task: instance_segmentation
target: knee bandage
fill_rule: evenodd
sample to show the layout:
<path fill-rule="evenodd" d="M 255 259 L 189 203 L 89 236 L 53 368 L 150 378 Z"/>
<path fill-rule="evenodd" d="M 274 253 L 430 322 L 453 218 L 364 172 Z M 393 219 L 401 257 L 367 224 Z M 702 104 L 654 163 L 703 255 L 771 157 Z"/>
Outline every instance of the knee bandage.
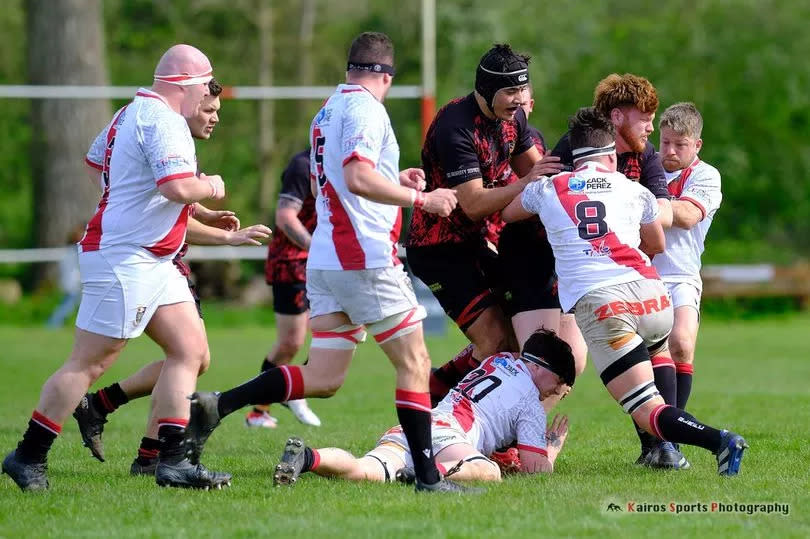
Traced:
<path fill-rule="evenodd" d="M 426 310 L 420 305 L 408 311 L 390 316 L 378 322 L 366 325 L 368 329 L 374 337 L 377 343 L 381 344 L 412 332 L 418 329 L 422 321 L 426 316 Z"/>
<path fill-rule="evenodd" d="M 362 326 L 350 325 L 342 325 L 332 330 L 326 331 L 312 331 L 311 348 L 351 350 L 356 349 L 358 343 L 365 341 L 366 333 Z"/>
<path fill-rule="evenodd" d="M 623 395 L 619 403 L 623 408 L 626 413 L 631 414 L 643 404 L 659 395 L 657 388 L 653 380 L 641 383 Z"/>

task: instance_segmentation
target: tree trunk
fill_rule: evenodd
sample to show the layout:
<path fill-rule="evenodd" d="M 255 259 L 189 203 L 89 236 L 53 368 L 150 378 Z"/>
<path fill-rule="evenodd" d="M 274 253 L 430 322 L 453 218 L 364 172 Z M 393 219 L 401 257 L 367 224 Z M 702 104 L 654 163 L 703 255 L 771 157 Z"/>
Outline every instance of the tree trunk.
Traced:
<path fill-rule="evenodd" d="M 259 214 L 260 222 L 268 222 L 275 203 L 276 183 L 273 173 L 272 160 L 275 144 L 275 100 L 264 99 L 259 102 L 259 124 L 258 151 L 260 180 L 259 185 Z M 259 62 L 258 66 L 259 86 L 273 86 L 273 8 L 270 2 L 259 0 L 257 4 L 257 17 L 256 22 L 259 34 Z"/>
<path fill-rule="evenodd" d="M 89 181 L 85 170 L 84 157 L 93 139 L 110 118 L 110 103 L 106 100 L 36 99 L 32 101 L 32 170 L 34 185 L 34 212 L 37 246 L 65 246 L 72 229 L 89 221 L 99 200 L 99 190 Z M 100 0 L 27 0 L 28 83 L 42 85 L 103 85 L 107 83 L 102 24 L 102 8 Z M 56 273 L 55 265 L 48 265 L 38 277 L 52 279 Z"/>

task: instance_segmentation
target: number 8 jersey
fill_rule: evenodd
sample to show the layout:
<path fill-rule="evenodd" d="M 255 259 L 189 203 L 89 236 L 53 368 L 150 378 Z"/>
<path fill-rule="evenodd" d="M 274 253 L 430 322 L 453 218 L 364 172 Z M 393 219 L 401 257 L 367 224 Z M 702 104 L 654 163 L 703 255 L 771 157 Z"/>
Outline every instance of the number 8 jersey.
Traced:
<path fill-rule="evenodd" d="M 640 225 L 653 222 L 658 217 L 658 206 L 655 198 L 649 190 L 618 172 L 612 172 L 590 160 L 573 171 L 531 183 L 523 191 L 521 201 L 526 210 L 539 215 L 554 253 L 560 302 L 564 312 L 569 312 L 583 295 L 598 288 L 649 278 L 659 278 L 647 255 L 640 250 Z"/>

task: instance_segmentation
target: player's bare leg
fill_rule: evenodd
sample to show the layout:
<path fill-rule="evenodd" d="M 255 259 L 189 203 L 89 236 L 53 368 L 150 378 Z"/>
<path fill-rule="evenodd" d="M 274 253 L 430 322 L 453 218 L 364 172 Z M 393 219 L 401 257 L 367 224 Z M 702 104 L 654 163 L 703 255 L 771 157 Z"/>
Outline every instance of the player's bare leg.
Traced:
<path fill-rule="evenodd" d="M 701 422 L 687 412 L 666 404 L 657 391 L 650 361 L 643 361 L 634 365 L 608 382 L 606 386 L 610 393 L 639 426 L 652 435 L 667 441 L 703 447 L 717 456 L 718 472 L 722 475 L 737 475 L 744 450 L 749 446 L 742 437 L 727 430 L 718 430 Z"/>
<path fill-rule="evenodd" d="M 485 457 L 473 446 L 466 444 L 455 444 L 442 449 L 436 456 L 437 461 L 453 480 L 460 481 L 501 481 L 501 473 L 498 465 Z"/>
<path fill-rule="evenodd" d="M 159 417 L 155 415 L 155 400 L 151 398 L 149 415 L 144 435 L 141 440 L 136 457 L 131 465 L 130 470 L 131 475 L 154 475 L 158 463 L 159 445 L 158 433 L 159 427 Z M 152 391 L 165 361 L 161 360 L 147 365 L 137 373 L 121 382 L 121 386 L 126 392 L 138 390 L 144 391 L 151 384 L 148 395 Z M 207 345 L 207 332 L 203 319 L 198 319 L 206 342 L 206 352 L 197 375 L 202 376 L 208 369 L 210 365 L 210 349 Z"/>
<path fill-rule="evenodd" d="M 39 402 L 33 414 L 22 440 L 16 449 L 7 455 L 2 465 L 3 472 L 8 473 L 22 490 L 40 490 L 48 488 L 46 459 L 52 443 L 60 432 L 64 421 L 77 405 L 89 388 L 117 358 L 127 341 L 123 339 L 115 339 L 76 328 L 74 346 L 69 358 L 43 385 Z"/>
<path fill-rule="evenodd" d="M 674 309 L 674 325 L 668 341 L 670 352 L 675 364 L 677 384 L 677 407 L 685 410 L 691 391 L 695 348 L 699 326 L 699 314 L 696 308 L 689 306 L 680 306 Z"/>
<path fill-rule="evenodd" d="M 198 374 L 207 357 L 207 343 L 203 327 L 193 302 L 183 302 L 159 307 L 146 329 L 147 334 L 165 351 L 166 359 L 153 391 L 154 415 L 158 417 L 158 436 L 160 440 L 160 458 L 155 474 L 157 483 L 162 486 L 181 486 L 198 488 L 219 487 L 230 482 L 230 474 L 209 471 L 199 464 L 193 465 L 186 456 L 186 446 L 185 441 L 189 415 L 188 395 L 194 392 Z"/>
<path fill-rule="evenodd" d="M 317 450 L 320 457 L 320 462 L 312 471 L 317 474 L 326 477 L 332 477 L 355 481 L 386 481 L 385 469 L 378 459 L 383 458 L 389 470 L 389 481 L 393 479 L 393 474 L 395 470 L 402 467 L 404 463 L 391 453 L 384 455 L 375 449 L 374 453 L 379 454 L 377 459 L 367 455 L 358 459 L 350 453 L 340 448 L 324 448 Z M 396 461 L 400 464 L 391 464 Z"/>
<path fill-rule="evenodd" d="M 275 313 L 277 335 L 277 339 L 263 361 L 261 370 L 263 372 L 271 368 L 290 364 L 300 349 L 304 345 L 309 327 L 308 311 L 300 314 L 291 314 Z M 253 407 L 246 417 L 246 426 L 274 428 L 276 426 L 277 420 L 269 414 L 270 405 L 266 404 L 261 404 Z M 320 426 L 320 420 L 309 408 L 305 399 L 297 399 L 287 403 L 282 403 L 291 410 L 298 420 L 307 425 Z"/>

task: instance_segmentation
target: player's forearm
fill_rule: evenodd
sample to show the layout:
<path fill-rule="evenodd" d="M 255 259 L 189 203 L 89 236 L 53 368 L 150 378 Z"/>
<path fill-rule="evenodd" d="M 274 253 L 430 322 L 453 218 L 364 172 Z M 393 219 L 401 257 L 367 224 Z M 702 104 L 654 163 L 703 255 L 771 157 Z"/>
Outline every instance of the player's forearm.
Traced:
<path fill-rule="evenodd" d="M 304 250 L 309 250 L 311 242 L 311 235 L 304 225 L 297 217 L 290 218 L 276 219 L 276 224 L 277 230 L 281 230 L 284 235 L 295 245 Z"/>
<path fill-rule="evenodd" d="M 191 244 L 198 245 L 228 245 L 231 233 L 226 230 L 202 224 L 194 218 L 189 218 L 186 234 L 186 241 Z"/>
<path fill-rule="evenodd" d="M 186 204 L 192 204 L 212 197 L 216 194 L 213 186 L 208 182 L 202 180 L 196 176 L 185 178 L 168 181 L 158 186 L 159 190 L 164 197 L 174 202 Z"/>
<path fill-rule="evenodd" d="M 664 228 L 670 228 L 673 224 L 673 206 L 669 200 L 665 198 L 656 198 L 659 209 L 659 219 L 661 223 Z"/>
<path fill-rule="evenodd" d="M 674 200 L 671 202 L 673 218 L 672 221 L 672 226 L 688 230 L 690 229 L 700 222 L 703 216 L 701 210 L 691 202 L 684 200 Z"/>
<path fill-rule="evenodd" d="M 480 190 L 470 197 L 459 196 L 459 204 L 466 215 L 473 221 L 479 221 L 503 209 L 513 201 L 522 191 L 525 186 L 524 181 L 519 181 L 506 186 L 494 188 L 485 188 Z"/>

